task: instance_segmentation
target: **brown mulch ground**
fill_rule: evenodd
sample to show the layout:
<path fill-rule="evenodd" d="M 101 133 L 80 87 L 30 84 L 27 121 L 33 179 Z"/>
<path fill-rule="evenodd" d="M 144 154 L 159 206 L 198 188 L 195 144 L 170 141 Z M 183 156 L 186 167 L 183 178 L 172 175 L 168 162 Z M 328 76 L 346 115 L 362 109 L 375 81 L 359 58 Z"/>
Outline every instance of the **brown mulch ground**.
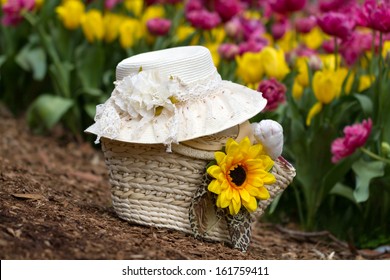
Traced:
<path fill-rule="evenodd" d="M 219 243 L 203 242 L 183 233 L 134 225 L 117 218 L 112 208 L 110 198 L 110 188 L 102 154 L 87 143 L 80 144 L 67 140 L 61 130 L 49 137 L 36 136 L 31 133 L 23 120 L 16 120 L 7 113 L 0 112 L 0 259 L 328 259 L 348 259 L 363 258 L 358 254 L 352 254 L 351 251 L 325 235 L 308 236 L 301 234 L 294 235 L 286 229 L 263 223 L 256 227 L 254 238 L 247 253 L 242 253 Z"/>

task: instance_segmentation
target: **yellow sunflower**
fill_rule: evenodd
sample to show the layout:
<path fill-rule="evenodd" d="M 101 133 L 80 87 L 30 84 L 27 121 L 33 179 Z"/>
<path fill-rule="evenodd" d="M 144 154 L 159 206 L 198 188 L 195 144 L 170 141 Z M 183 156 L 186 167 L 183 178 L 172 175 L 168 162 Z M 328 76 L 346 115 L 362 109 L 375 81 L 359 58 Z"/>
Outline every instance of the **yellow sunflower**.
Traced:
<path fill-rule="evenodd" d="M 208 186 L 208 190 L 218 195 L 216 203 L 217 207 L 224 208 L 229 207 L 229 211 L 232 216 L 239 212 L 242 204 L 250 213 L 257 209 L 258 204 L 256 199 L 265 200 L 270 197 L 269 193 L 264 185 L 274 183 L 276 179 L 273 174 L 269 173 L 274 163 L 270 157 L 266 155 L 263 146 L 259 144 L 252 145 L 248 137 L 246 137 L 239 143 L 230 138 L 226 142 L 226 152 L 215 152 L 216 165 L 212 165 L 207 169 L 207 173 L 214 178 Z"/>

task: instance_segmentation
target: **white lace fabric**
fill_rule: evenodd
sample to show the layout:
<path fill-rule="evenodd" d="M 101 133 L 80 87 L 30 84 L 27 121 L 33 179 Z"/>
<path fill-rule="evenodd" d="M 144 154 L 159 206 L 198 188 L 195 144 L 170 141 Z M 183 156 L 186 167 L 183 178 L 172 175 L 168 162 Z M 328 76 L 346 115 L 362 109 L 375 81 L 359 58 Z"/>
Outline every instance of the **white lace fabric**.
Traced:
<path fill-rule="evenodd" d="M 138 121 L 138 125 L 130 138 L 136 138 L 138 132 L 142 132 L 142 127 L 152 123 L 157 118 L 156 114 L 157 108 L 161 109 L 160 114 L 167 118 L 167 125 L 170 129 L 168 135 L 160 137 L 163 144 L 177 143 L 178 111 L 177 107 L 196 100 L 201 101 L 216 91 L 222 80 L 220 76 L 216 71 L 211 75 L 195 83 L 187 84 L 181 81 L 179 77 L 161 77 L 160 73 L 156 70 L 146 70 L 134 75 L 130 75 L 115 83 L 115 88 L 109 100 L 105 103 L 97 106 L 95 119 L 96 125 L 95 132 L 97 135 L 97 144 L 102 136 L 112 139 L 116 139 L 119 135 L 121 127 L 121 120 L 125 119 Z"/>

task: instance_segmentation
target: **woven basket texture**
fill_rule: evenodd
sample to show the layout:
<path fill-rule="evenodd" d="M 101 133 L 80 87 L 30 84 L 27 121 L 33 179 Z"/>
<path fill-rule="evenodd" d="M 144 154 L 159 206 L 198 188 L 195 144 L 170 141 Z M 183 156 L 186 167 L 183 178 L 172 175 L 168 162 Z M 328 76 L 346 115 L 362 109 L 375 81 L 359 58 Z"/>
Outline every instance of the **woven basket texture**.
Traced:
<path fill-rule="evenodd" d="M 136 224 L 160 228 L 168 228 L 192 234 L 189 218 L 189 208 L 195 193 L 201 184 L 205 173 L 205 168 L 209 160 L 199 159 L 176 153 L 177 152 L 167 153 L 164 144 L 137 144 L 123 142 L 102 138 L 102 147 L 109 172 L 109 178 L 112 189 L 112 199 L 114 210 L 120 218 Z M 256 219 L 261 216 L 274 197 L 285 189 L 291 182 L 295 174 L 294 168 L 287 162 L 278 159 L 275 163 L 272 173 L 276 176 L 277 183 L 267 187 L 271 195 L 271 199 L 259 203 L 258 209 L 252 217 Z M 230 237 L 225 219 L 221 219 L 207 234 L 207 240 L 230 242 Z"/>

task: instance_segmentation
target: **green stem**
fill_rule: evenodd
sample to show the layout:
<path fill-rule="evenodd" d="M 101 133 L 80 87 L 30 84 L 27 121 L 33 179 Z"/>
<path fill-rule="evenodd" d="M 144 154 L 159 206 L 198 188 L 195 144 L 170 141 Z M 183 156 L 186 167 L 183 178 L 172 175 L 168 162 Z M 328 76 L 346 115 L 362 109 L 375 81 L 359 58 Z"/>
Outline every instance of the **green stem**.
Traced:
<path fill-rule="evenodd" d="M 390 160 L 384 158 L 362 147 L 360 149 L 361 151 L 369 156 L 374 159 L 381 161 L 385 163 L 390 164 Z"/>
<path fill-rule="evenodd" d="M 298 211 L 300 222 L 302 224 L 306 223 L 305 222 L 304 219 L 302 203 L 299 192 L 296 185 L 292 187 L 293 188 L 296 200 Z"/>
<path fill-rule="evenodd" d="M 383 142 L 384 128 L 382 124 L 382 112 L 383 108 L 381 99 L 382 89 L 383 68 L 382 50 L 383 38 L 383 34 L 381 31 L 380 33 L 379 47 L 378 54 L 378 70 L 379 68 L 377 87 L 377 92 L 376 96 L 377 102 L 377 124 L 379 124 L 380 128 L 380 142 Z"/>
<path fill-rule="evenodd" d="M 338 46 L 337 37 L 334 37 L 334 48 L 335 64 L 335 69 L 333 70 L 337 70 L 338 68 Z"/>

